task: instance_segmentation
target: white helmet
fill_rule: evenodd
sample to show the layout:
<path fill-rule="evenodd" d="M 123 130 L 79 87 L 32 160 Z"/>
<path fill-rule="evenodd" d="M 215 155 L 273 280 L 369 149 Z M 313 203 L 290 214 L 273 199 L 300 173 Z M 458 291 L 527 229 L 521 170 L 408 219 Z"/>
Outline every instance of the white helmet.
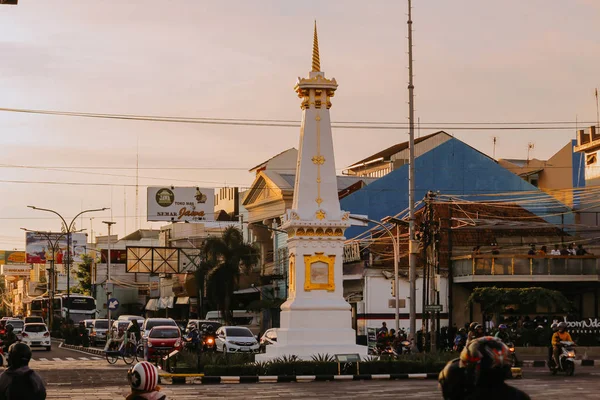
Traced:
<path fill-rule="evenodd" d="M 143 361 L 130 368 L 128 372 L 128 380 L 132 389 L 137 391 L 150 392 L 154 390 L 158 384 L 158 370 L 154 365 L 147 361 Z"/>
<path fill-rule="evenodd" d="M 558 330 L 558 323 L 554 322 L 551 326 L 551 329 L 554 330 Z"/>

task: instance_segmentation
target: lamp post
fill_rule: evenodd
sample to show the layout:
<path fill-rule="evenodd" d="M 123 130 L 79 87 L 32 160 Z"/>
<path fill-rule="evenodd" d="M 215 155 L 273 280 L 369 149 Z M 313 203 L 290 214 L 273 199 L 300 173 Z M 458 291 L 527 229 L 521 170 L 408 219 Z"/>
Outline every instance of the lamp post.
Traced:
<path fill-rule="evenodd" d="M 67 234 L 63 232 L 60 234 L 52 232 L 37 231 L 31 230 L 25 228 L 21 228 L 23 231 L 36 234 L 42 236 L 47 240 L 49 245 L 51 249 L 52 258 L 50 264 L 50 276 L 47 280 L 48 291 L 49 297 L 49 312 L 48 321 L 51 331 L 53 328 L 53 306 L 54 294 L 56 289 L 55 284 L 55 254 L 59 247 L 59 243 L 62 238 Z M 51 238 L 56 237 L 54 241 Z M 84 230 L 74 231 L 79 232 Z M 56 235 L 60 235 L 57 238 Z"/>
<path fill-rule="evenodd" d="M 394 278 L 395 312 L 395 329 L 397 333 L 399 330 L 399 290 L 398 292 L 399 284 L 398 280 L 399 272 L 399 244 L 397 239 L 391 231 L 391 230 L 384 225 L 384 223 L 374 220 L 366 218 L 350 215 L 350 218 L 365 223 L 373 223 L 383 228 L 386 232 L 392 239 L 394 256 Z M 411 298 L 411 303 L 413 300 Z"/>
<path fill-rule="evenodd" d="M 69 224 L 68 224 L 63 216 L 56 211 L 49 209 L 41 208 L 33 206 L 26 206 L 30 209 L 48 212 L 52 213 L 58 216 L 62 221 L 64 225 L 64 228 L 67 239 L 67 315 L 66 317 L 68 323 L 70 319 L 70 274 L 71 254 L 70 250 L 71 244 L 71 238 L 73 226 L 77 218 L 83 214 L 93 212 L 98 212 L 107 210 L 110 208 L 92 209 L 84 210 L 79 213 L 73 218 Z"/>

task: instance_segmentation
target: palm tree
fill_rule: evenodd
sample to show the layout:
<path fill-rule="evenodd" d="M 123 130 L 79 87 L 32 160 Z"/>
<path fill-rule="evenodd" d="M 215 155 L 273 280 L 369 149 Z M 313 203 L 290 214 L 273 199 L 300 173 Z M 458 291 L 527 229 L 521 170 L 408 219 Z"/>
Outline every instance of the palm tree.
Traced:
<path fill-rule="evenodd" d="M 203 252 L 205 259 L 201 265 L 201 269 L 206 271 L 207 283 L 207 294 L 217 305 L 218 309 L 226 322 L 231 324 L 233 317 L 231 304 L 234 292 L 237 288 L 241 273 L 249 273 L 252 267 L 257 263 L 259 258 L 257 249 L 244 242 L 242 232 L 235 227 L 229 227 L 223 233 L 221 237 L 208 237 L 203 246 Z"/>

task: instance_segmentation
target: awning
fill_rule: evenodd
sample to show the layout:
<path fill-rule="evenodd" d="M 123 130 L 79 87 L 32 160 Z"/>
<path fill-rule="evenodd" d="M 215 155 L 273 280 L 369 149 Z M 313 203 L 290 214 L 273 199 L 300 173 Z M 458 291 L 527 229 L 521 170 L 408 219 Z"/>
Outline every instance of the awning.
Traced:
<path fill-rule="evenodd" d="M 185 305 L 189 304 L 190 297 L 177 297 L 176 302 L 176 304 L 181 305 Z"/>
<path fill-rule="evenodd" d="M 158 308 L 160 309 L 173 308 L 175 300 L 175 296 L 171 296 L 167 297 L 161 297 L 158 302 Z"/>
<path fill-rule="evenodd" d="M 149 299 L 146 305 L 145 309 L 148 311 L 157 311 L 158 309 L 158 299 Z"/>

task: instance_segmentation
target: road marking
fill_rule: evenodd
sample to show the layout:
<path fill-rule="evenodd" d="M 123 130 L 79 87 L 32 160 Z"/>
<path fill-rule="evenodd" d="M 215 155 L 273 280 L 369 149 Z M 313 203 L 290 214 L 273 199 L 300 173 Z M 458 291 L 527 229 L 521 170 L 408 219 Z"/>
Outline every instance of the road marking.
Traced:
<path fill-rule="evenodd" d="M 75 361 L 75 359 L 70 357 L 66 357 L 66 360 L 71 361 Z"/>
<path fill-rule="evenodd" d="M 91 360 L 102 360 L 102 358 L 98 357 L 91 357 Z"/>
<path fill-rule="evenodd" d="M 54 361 L 64 361 L 60 358 L 53 358 Z"/>
<path fill-rule="evenodd" d="M 79 357 L 78 359 L 80 360 L 89 361 L 90 359 L 86 357 Z"/>
<path fill-rule="evenodd" d="M 37 360 L 42 361 L 48 361 L 48 359 L 46 358 L 40 358 Z"/>

